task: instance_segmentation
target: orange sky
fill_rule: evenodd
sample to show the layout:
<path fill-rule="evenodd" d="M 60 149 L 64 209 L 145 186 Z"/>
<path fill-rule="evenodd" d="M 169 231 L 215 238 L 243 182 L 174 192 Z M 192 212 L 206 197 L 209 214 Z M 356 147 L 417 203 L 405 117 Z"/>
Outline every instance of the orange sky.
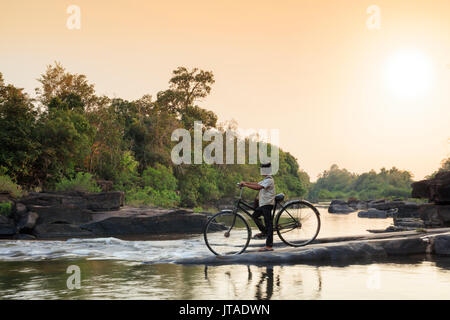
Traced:
<path fill-rule="evenodd" d="M 179 66 L 196 67 L 213 71 L 216 79 L 212 94 L 201 105 L 217 113 L 220 121 L 235 119 L 242 128 L 276 128 L 280 130 L 280 146 L 298 158 L 300 165 L 315 180 L 318 174 L 334 163 L 358 173 L 372 169 L 395 166 L 412 171 L 418 180 L 438 168 L 442 159 L 450 155 L 450 1 L 316 0 L 312 1 L 192 0 L 152 1 L 124 0 L 106 1 L 100 0 L 42 1 L 0 0 L 0 69 L 6 81 L 25 88 L 31 94 L 38 85 L 36 80 L 50 62 L 59 61 L 71 72 L 86 74 L 99 93 L 129 99 L 136 99 L 147 93 L 154 94 L 166 88 L 171 71 Z M 430 87 L 424 95 L 410 99 L 398 96 L 386 86 L 386 71 L 389 61 L 399 52 L 420 53 L 430 67 L 430 75 L 421 82 Z M 81 30 L 66 29 L 67 7 L 76 3 L 81 9 Z M 368 30 L 366 8 L 377 4 L 381 10 L 381 30 Z"/>

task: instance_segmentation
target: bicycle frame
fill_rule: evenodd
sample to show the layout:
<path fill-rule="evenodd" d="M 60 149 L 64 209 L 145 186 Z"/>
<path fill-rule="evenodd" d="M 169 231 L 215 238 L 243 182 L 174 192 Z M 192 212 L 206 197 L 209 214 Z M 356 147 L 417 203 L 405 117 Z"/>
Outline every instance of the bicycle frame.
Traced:
<path fill-rule="evenodd" d="M 252 214 L 248 211 L 246 210 L 251 210 L 254 212 L 257 208 L 254 207 L 242 200 L 243 187 L 240 187 L 240 193 L 239 197 L 236 201 L 235 206 L 233 210 L 233 214 L 235 214 L 233 221 L 229 230 L 230 231 L 234 226 L 236 218 L 236 215 L 239 209 L 241 210 L 253 221 L 255 220 Z M 275 214 L 278 203 L 279 202 L 275 201 L 275 206 L 274 204 L 271 217 L 273 220 Z M 275 231 L 275 226 L 274 229 Z"/>

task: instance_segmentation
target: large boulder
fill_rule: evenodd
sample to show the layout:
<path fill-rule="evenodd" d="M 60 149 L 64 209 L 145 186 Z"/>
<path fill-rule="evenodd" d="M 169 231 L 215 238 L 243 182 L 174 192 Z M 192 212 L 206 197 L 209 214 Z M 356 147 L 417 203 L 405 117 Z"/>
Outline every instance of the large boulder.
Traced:
<path fill-rule="evenodd" d="M 189 211 L 183 210 L 177 210 L 166 214 L 151 215 L 115 216 L 102 220 L 83 225 L 80 228 L 91 232 L 97 236 L 140 235 L 151 235 L 176 233 L 180 234 L 185 233 L 202 233 L 207 220 L 207 215 L 195 214 Z"/>
<path fill-rule="evenodd" d="M 24 204 L 29 210 L 29 206 L 56 206 L 67 205 L 76 207 L 82 209 L 87 209 L 87 205 L 85 200 L 83 198 L 84 193 L 80 192 L 73 192 L 45 193 L 41 193 L 31 192 L 28 196 L 21 199 L 20 202 Z"/>
<path fill-rule="evenodd" d="M 70 224 L 83 224 L 92 221 L 92 211 L 85 209 L 81 209 L 74 206 L 67 206 L 60 205 L 48 206 L 30 205 L 28 208 L 33 212 L 37 213 L 39 217 L 37 224 L 65 223 Z"/>
<path fill-rule="evenodd" d="M 374 208 L 380 210 L 389 210 L 405 206 L 405 202 L 404 201 L 400 201 L 396 200 L 398 201 L 383 201 L 370 203 L 369 206 L 370 208 Z"/>
<path fill-rule="evenodd" d="M 57 224 L 42 224 L 38 225 L 34 228 L 33 233 L 38 239 L 43 239 L 64 238 L 90 237 L 91 237 L 92 233 L 86 230 L 81 229 L 80 226 L 71 224 L 55 223 Z"/>
<path fill-rule="evenodd" d="M 16 227 L 18 232 L 21 233 L 29 233 L 32 231 L 36 224 L 39 217 L 37 213 L 35 212 L 31 212 L 31 211 L 23 214 Z"/>
<path fill-rule="evenodd" d="M 67 207 L 76 208 L 81 210 L 85 209 L 95 211 L 101 211 L 118 210 L 123 202 L 123 192 L 114 192 L 88 193 L 75 191 L 73 192 L 58 192 L 36 193 L 31 193 L 26 197 L 21 199 L 20 202 L 27 206 L 30 210 L 30 206 L 63 207 Z"/>
<path fill-rule="evenodd" d="M 352 209 L 358 210 L 367 209 L 368 207 L 368 203 L 365 201 L 354 199 L 349 199 L 347 203 L 349 207 L 354 208 Z"/>
<path fill-rule="evenodd" d="M 393 217 L 395 211 L 389 210 L 391 211 L 380 210 L 373 208 L 371 208 L 366 211 L 361 211 L 358 213 L 358 217 L 365 218 L 386 218 Z"/>
<path fill-rule="evenodd" d="M 394 226 L 409 229 L 415 229 L 424 228 L 426 227 L 425 223 L 421 219 L 415 218 L 394 218 Z"/>
<path fill-rule="evenodd" d="M 417 203 L 413 202 L 404 202 L 404 204 L 400 205 L 396 208 L 398 208 L 397 216 L 406 218 L 409 217 L 418 217 L 420 216 L 419 211 L 419 206 Z"/>
<path fill-rule="evenodd" d="M 94 211 L 109 211 L 116 210 L 120 209 L 121 205 L 123 205 L 123 192 L 104 192 L 102 193 L 96 193 L 84 194 L 84 198 L 87 202 L 87 209 Z"/>
<path fill-rule="evenodd" d="M 0 238 L 10 237 L 11 236 L 15 234 L 16 234 L 16 228 L 13 220 L 5 216 L 0 215 Z"/>
<path fill-rule="evenodd" d="M 412 184 L 412 198 L 427 198 L 430 202 L 434 202 L 438 204 L 450 204 L 450 171 L 445 171 L 437 174 L 434 178 L 426 180 L 419 181 Z"/>
<path fill-rule="evenodd" d="M 434 252 L 439 255 L 443 255 L 450 256 L 450 234 L 446 234 L 438 235 L 434 237 Z"/>
<path fill-rule="evenodd" d="M 433 227 L 441 227 L 450 226 L 450 205 L 424 204 L 420 205 L 418 210 L 419 216 L 428 226 Z"/>
<path fill-rule="evenodd" d="M 330 213 L 345 214 L 350 213 L 356 211 L 356 210 L 348 205 L 347 202 L 339 200 L 333 200 L 330 205 L 328 209 L 329 214 Z"/>

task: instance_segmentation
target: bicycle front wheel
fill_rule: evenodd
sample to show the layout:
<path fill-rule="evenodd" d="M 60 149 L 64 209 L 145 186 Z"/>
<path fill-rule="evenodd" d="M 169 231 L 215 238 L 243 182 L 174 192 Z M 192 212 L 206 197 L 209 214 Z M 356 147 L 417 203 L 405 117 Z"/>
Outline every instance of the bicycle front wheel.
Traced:
<path fill-rule="evenodd" d="M 251 229 L 245 219 L 242 215 L 229 211 L 225 211 L 216 214 L 209 219 L 205 227 L 204 234 L 204 239 L 207 246 L 212 253 L 219 256 L 234 255 L 244 252 L 248 245 L 251 237 Z"/>
<path fill-rule="evenodd" d="M 283 242 L 290 246 L 299 247 L 304 246 L 314 241 L 319 233 L 321 224 L 320 219 L 320 215 L 317 209 L 313 205 L 308 202 L 299 200 L 288 203 L 284 206 L 276 216 L 275 225 L 278 235 Z"/>

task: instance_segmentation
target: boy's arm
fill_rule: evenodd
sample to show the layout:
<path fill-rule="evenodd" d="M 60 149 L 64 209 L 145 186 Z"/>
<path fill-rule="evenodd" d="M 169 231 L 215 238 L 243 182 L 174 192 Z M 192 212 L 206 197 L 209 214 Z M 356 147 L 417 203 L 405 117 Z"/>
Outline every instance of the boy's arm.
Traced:
<path fill-rule="evenodd" d="M 260 190 L 264 188 L 264 187 L 257 183 L 253 182 L 241 182 L 240 185 L 246 187 L 247 187 L 254 190 Z"/>

